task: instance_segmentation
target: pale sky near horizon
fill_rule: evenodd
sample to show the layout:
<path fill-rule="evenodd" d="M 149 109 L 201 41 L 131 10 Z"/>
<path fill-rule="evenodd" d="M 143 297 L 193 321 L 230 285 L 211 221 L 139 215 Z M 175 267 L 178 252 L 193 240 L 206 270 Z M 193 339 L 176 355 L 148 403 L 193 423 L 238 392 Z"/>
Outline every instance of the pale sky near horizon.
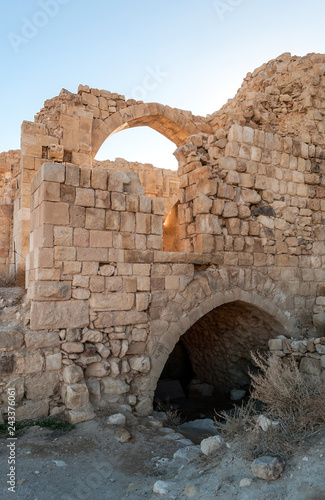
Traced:
<path fill-rule="evenodd" d="M 311 52 L 325 53 L 325 38 L 323 26 L 325 15 L 325 0 L 273 0 L 163 0 L 113 1 L 95 0 L 91 3 L 81 0 L 17 0 L 3 4 L 0 25 L 0 50 L 2 70 L 0 101 L 2 114 L 0 125 L 0 151 L 20 148 L 20 126 L 23 120 L 31 120 L 42 107 L 45 100 L 59 94 L 62 87 L 76 93 L 79 83 L 118 93 L 147 102 L 158 102 L 191 111 L 204 116 L 217 110 L 230 98 L 234 96 L 247 72 L 285 52 L 301 56 Z M 107 139 L 97 155 L 97 159 L 111 159 L 123 157 L 131 161 L 151 162 L 160 167 L 176 168 L 176 161 L 173 156 L 175 145 L 156 132 L 145 126 L 121 132 Z"/>

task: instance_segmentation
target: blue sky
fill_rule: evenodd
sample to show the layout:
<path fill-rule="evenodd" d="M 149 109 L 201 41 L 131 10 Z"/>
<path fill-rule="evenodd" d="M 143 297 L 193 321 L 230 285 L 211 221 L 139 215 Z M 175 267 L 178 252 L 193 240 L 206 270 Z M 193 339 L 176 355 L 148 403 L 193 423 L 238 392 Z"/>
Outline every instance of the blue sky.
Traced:
<path fill-rule="evenodd" d="M 2 2 L 0 26 L 0 50 L 2 71 L 0 101 L 1 107 L 0 138 L 0 151 L 19 148 L 20 126 L 23 120 L 33 120 L 34 115 L 42 106 L 45 100 L 58 94 L 62 87 L 77 93 L 78 83 L 106 89 L 150 102 L 158 102 L 204 115 L 214 112 L 236 93 L 246 73 L 284 52 L 301 55 L 311 52 L 325 53 L 325 38 L 323 24 L 325 16 L 325 0 L 302 1 L 298 0 L 120 0 L 116 1 L 104 0 L 16 0 L 12 2 Z M 98 154 L 99 159 L 122 157 L 132 161 L 152 162 L 160 167 L 177 168 L 172 154 L 176 146 L 154 131 L 142 127 L 117 133 L 105 142 Z M 158 75 L 148 89 L 146 83 L 148 74 Z"/>

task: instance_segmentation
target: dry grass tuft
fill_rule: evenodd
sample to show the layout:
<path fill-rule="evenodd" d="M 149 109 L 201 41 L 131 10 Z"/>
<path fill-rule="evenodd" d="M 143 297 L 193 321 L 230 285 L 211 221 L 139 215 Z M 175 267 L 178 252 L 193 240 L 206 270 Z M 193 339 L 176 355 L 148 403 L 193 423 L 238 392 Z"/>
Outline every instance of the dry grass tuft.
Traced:
<path fill-rule="evenodd" d="M 217 415 L 225 419 L 224 423 L 216 422 L 215 424 L 220 433 L 227 439 L 241 438 L 241 452 L 247 458 L 254 458 L 264 455 L 276 455 L 284 457 L 290 456 L 296 448 L 307 445 L 305 440 L 325 428 L 325 392 L 320 380 L 315 377 L 308 376 L 299 371 L 297 363 L 294 358 L 284 360 L 274 355 L 264 356 L 252 354 L 252 358 L 259 370 L 257 374 L 250 374 L 252 381 L 252 389 L 251 398 L 246 406 L 237 407 L 233 415 L 229 415 L 224 412 Z M 258 415 L 254 408 L 256 400 L 264 404 L 263 414 L 272 421 L 278 421 L 279 425 L 271 426 L 264 432 L 256 422 Z"/>
<path fill-rule="evenodd" d="M 15 287 L 16 285 L 14 278 L 11 277 L 4 273 L 1 273 L 0 276 L 0 288 Z"/>

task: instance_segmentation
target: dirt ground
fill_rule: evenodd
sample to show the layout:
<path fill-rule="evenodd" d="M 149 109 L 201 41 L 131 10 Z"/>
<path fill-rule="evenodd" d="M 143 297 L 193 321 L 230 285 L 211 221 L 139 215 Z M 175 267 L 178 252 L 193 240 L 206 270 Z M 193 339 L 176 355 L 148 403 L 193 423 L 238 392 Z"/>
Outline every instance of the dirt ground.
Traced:
<path fill-rule="evenodd" d="M 1 476 L 0 499 L 39 500 L 135 500 L 164 498 L 168 500 L 192 498 L 196 499 L 249 500 L 325 500 L 324 474 L 325 470 L 325 435 L 317 435 L 308 449 L 303 450 L 287 463 L 284 473 L 277 481 L 269 482 L 254 478 L 250 468 L 251 462 L 241 458 L 237 448 L 230 443 L 213 459 L 203 456 L 197 448 L 176 431 L 163 427 L 155 420 L 148 418 L 138 419 L 129 413 L 123 412 L 127 418 L 126 427 L 135 441 L 121 444 L 116 437 L 117 428 L 107 423 L 108 415 L 101 412 L 95 420 L 78 424 L 73 430 L 67 432 L 53 431 L 39 426 L 22 429 L 17 435 L 16 452 L 17 464 L 16 493 L 7 491 L 6 475 L 9 471 L 7 439 L 3 434 L 0 438 L 0 472 Z M 158 480 L 168 484 L 158 483 L 158 490 L 165 489 L 168 493 L 153 493 L 153 487 Z M 250 486 L 240 487 L 240 481 L 245 478 L 253 480 Z M 183 457 L 178 453 L 174 459 L 174 453 L 183 448 Z"/>

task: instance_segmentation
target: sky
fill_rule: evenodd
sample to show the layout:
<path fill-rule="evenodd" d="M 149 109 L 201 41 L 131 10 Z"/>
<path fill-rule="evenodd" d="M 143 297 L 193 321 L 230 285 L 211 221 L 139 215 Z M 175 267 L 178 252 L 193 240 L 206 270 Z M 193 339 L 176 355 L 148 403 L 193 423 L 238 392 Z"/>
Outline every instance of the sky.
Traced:
<path fill-rule="evenodd" d="M 325 14 L 325 0 L 186 0 L 92 0 L 16 0 L 12 2 L 2 2 L 0 22 L 1 89 L 0 152 L 20 148 L 20 127 L 23 120 L 33 121 L 35 115 L 42 107 L 45 100 L 58 95 L 62 87 L 76 93 L 80 83 L 96 88 L 104 89 L 147 102 L 157 102 L 205 116 L 218 110 L 228 99 L 233 97 L 247 73 L 285 52 L 301 56 L 311 52 L 325 53 L 325 37 L 323 25 Z M 105 141 L 96 158 L 101 160 L 122 157 L 128 160 L 152 163 L 159 167 L 177 169 L 174 155 L 175 145 L 158 133 L 147 127 L 140 127 L 119 132 Z"/>

